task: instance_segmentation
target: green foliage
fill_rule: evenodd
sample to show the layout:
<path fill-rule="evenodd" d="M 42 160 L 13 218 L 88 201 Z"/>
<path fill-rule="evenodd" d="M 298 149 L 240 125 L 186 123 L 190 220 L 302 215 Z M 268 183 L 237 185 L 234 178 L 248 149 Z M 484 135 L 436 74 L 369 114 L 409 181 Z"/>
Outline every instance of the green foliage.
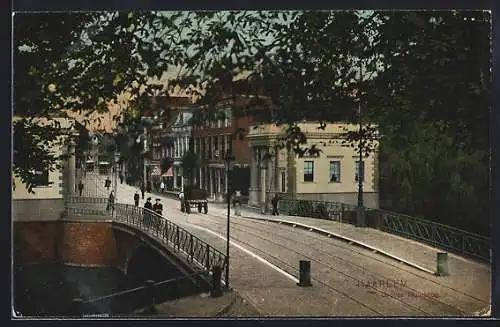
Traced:
<path fill-rule="evenodd" d="M 270 100 L 235 112 L 239 115 L 253 115 L 256 121 L 289 125 L 282 145 L 292 148 L 300 155 L 308 152 L 321 155 L 320 145 L 306 145 L 305 136 L 296 124 L 304 119 L 317 121 L 320 129 L 332 122 L 362 123 L 362 130 L 346 132 L 344 145 L 356 147 L 367 155 L 377 151 L 374 141 L 380 141 L 380 158 L 387 162 L 389 174 L 383 188 L 394 205 L 390 209 L 464 227 L 487 229 L 488 205 L 489 102 L 491 90 L 490 57 L 490 13 L 483 11 L 374 11 L 361 13 L 352 11 L 239 12 L 161 13 L 157 12 L 122 13 L 28 14 L 15 15 L 14 24 L 14 111 L 20 115 L 47 115 L 65 108 L 106 111 L 106 104 L 125 89 L 133 96 L 132 110 L 124 118 L 125 131 L 119 133 L 118 149 L 133 167 L 138 163 L 142 145 L 135 142 L 143 126 L 137 116 L 151 109 L 146 96 L 166 91 L 149 83 L 150 76 L 159 76 L 171 65 L 182 66 L 175 81 L 169 81 L 169 88 L 179 86 L 200 97 L 206 113 L 193 120 L 201 123 L 215 115 L 217 102 L 223 97 L 242 93 Z M 29 171 L 37 165 L 50 165 L 56 162 L 44 147 L 36 146 L 42 140 L 49 142 L 54 139 L 54 131 L 26 125 L 15 125 L 14 171 L 29 180 Z M 194 172 L 195 155 L 191 152 L 185 163 L 186 171 Z M 235 83 L 234 78 L 244 73 L 245 78 Z M 138 93 L 141 85 L 147 89 L 143 94 Z"/>

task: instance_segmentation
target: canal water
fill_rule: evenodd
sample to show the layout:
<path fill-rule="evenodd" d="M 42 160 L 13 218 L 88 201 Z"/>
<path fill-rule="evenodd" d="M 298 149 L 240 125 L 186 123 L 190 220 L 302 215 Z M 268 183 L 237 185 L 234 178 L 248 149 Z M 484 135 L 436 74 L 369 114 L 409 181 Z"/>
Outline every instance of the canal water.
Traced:
<path fill-rule="evenodd" d="M 85 300 L 94 299 L 139 286 L 137 278 L 132 281 L 127 279 L 123 273 L 117 268 L 93 268 L 75 267 L 59 264 L 30 264 L 16 267 L 14 271 L 14 281 L 13 304 L 17 316 L 70 316 L 72 311 L 72 299 L 79 298 Z M 93 304 L 91 309 L 93 313 L 113 314 L 134 312 L 132 311 L 144 306 L 146 301 L 143 293 L 141 296 L 116 298 L 112 301 L 100 301 Z M 202 292 L 199 288 L 190 281 L 185 281 L 165 291 L 161 291 L 161 295 L 157 299 L 157 303 Z"/>

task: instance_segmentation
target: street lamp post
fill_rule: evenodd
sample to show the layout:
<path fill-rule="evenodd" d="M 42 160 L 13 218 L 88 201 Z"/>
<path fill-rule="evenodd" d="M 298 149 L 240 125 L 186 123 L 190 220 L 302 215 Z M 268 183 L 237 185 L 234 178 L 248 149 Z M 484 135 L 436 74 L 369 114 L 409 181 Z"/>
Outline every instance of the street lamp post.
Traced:
<path fill-rule="evenodd" d="M 358 227 L 364 227 L 365 223 L 365 215 L 363 193 L 364 172 L 363 151 L 363 131 L 361 107 L 361 93 L 358 89 L 358 108 L 359 130 L 359 150 L 358 175 L 358 188 L 357 211 L 357 215 L 356 219 Z M 360 61 L 359 74 L 360 82 L 362 82 L 362 65 Z"/>
<path fill-rule="evenodd" d="M 227 186 L 227 222 L 226 255 L 226 260 L 227 260 L 225 268 L 225 281 L 226 289 L 230 290 L 229 285 L 229 256 L 230 234 L 230 214 L 231 192 L 231 181 L 230 176 L 232 169 L 232 165 L 233 159 L 230 148 L 228 150 L 225 157 L 225 163 Z"/>

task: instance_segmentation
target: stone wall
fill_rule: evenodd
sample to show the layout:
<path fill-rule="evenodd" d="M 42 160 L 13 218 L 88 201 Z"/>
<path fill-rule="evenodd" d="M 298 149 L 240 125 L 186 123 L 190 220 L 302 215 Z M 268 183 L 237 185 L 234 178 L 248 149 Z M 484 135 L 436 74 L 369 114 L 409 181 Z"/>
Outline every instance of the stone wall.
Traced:
<path fill-rule="evenodd" d="M 123 266 L 123 259 L 120 254 L 129 252 L 128 246 L 135 247 L 132 242 L 121 242 L 124 237 L 116 238 L 117 231 L 113 231 L 111 222 L 91 222 L 63 221 L 15 221 L 13 226 L 14 234 L 14 260 L 20 264 L 35 263 L 58 262 L 71 265 L 89 267 L 98 267 Z"/>
<path fill-rule="evenodd" d="M 54 199 L 15 199 L 12 201 L 13 207 L 13 217 L 14 221 L 52 221 L 59 220 L 64 210 L 64 201 L 62 198 Z"/>

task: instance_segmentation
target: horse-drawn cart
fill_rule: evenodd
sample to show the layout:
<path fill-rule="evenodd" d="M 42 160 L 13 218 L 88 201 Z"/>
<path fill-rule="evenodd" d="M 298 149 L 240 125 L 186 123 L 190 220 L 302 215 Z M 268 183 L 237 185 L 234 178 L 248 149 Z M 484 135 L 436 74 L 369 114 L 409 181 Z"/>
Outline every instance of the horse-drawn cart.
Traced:
<path fill-rule="evenodd" d="M 206 215 L 208 212 L 208 191 L 195 187 L 189 186 L 185 186 L 182 198 L 180 199 L 181 203 L 181 211 L 189 214 L 192 207 L 198 208 L 198 212 L 200 213 L 203 211 Z"/>

